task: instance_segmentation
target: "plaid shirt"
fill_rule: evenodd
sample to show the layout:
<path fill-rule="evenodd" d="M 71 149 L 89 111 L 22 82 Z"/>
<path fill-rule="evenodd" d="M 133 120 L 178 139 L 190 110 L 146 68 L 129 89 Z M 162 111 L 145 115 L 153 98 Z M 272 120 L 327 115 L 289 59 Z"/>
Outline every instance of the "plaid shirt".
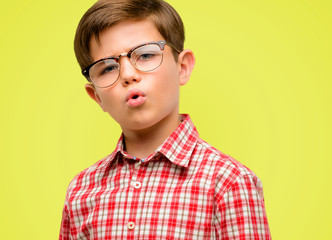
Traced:
<path fill-rule="evenodd" d="M 120 138 L 114 152 L 77 175 L 69 185 L 65 202 L 59 239 L 67 240 L 72 239 L 150 239 L 229 239 L 243 240 L 248 239 L 271 239 L 265 209 L 261 182 L 253 172 L 232 158 L 220 152 L 199 138 L 197 131 L 188 115 L 182 115 L 182 122 L 178 127 L 154 153 L 144 159 L 138 159 L 127 154 L 123 149 L 123 137 Z"/>

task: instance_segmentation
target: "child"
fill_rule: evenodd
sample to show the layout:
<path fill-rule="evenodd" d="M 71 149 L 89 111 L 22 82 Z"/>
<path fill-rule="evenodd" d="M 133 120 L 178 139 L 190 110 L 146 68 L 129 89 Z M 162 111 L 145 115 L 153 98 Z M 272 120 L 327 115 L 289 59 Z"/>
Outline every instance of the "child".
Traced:
<path fill-rule="evenodd" d="M 261 182 L 252 171 L 230 157 L 220 152 L 199 138 L 197 131 L 188 114 L 179 115 L 179 87 L 188 81 L 195 63 L 193 51 L 183 49 L 184 35 L 182 20 L 174 9 L 162 0 L 103 0 L 96 3 L 86 13 L 81 20 L 77 29 L 74 46 L 76 55 L 83 74 L 89 81 L 85 88 L 89 96 L 121 126 L 122 134 L 114 151 L 108 156 L 78 174 L 69 185 L 65 202 L 59 239 L 219 239 L 271 239 L 265 211 Z"/>

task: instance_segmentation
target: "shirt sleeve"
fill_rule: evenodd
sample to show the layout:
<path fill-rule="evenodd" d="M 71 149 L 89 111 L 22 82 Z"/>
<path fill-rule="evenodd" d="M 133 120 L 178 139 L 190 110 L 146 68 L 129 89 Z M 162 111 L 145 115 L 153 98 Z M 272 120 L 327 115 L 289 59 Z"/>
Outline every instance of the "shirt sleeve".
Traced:
<path fill-rule="evenodd" d="M 59 240 L 69 240 L 70 238 L 70 221 L 67 209 L 67 208 L 66 204 L 63 209 L 61 225 L 60 229 Z"/>
<path fill-rule="evenodd" d="M 267 220 L 265 208 L 261 181 L 255 176 L 245 175 L 237 178 L 236 180 L 228 190 L 220 195 L 216 194 L 216 204 L 217 208 L 214 223 L 215 226 L 217 239 L 228 240 L 270 240 L 271 236 Z"/>

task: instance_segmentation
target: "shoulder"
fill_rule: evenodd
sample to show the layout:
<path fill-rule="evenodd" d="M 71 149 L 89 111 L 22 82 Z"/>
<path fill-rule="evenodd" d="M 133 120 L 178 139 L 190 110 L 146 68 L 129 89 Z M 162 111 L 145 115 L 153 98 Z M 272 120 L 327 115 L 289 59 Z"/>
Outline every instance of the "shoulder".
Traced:
<path fill-rule="evenodd" d="M 70 198 L 71 195 L 76 192 L 90 186 L 98 177 L 99 176 L 104 174 L 100 174 L 106 171 L 110 163 L 113 159 L 113 153 L 109 155 L 98 161 L 91 166 L 85 169 L 76 175 L 71 181 L 67 189 L 67 198 Z"/>
<path fill-rule="evenodd" d="M 261 182 L 257 176 L 248 168 L 230 156 L 221 152 L 202 140 L 198 140 L 197 148 L 204 156 L 203 161 L 207 168 L 214 169 L 209 173 L 212 175 L 211 188 L 211 199 L 213 199 L 214 212 L 213 219 L 213 225 L 218 239 L 230 238 L 233 239 L 238 239 L 242 236 L 252 239 L 271 239 L 266 216 L 262 186 Z"/>
<path fill-rule="evenodd" d="M 215 148 L 208 143 L 201 139 L 199 139 L 197 143 L 195 148 L 196 156 L 200 156 L 200 164 L 204 165 L 205 167 L 210 169 L 209 173 L 212 177 L 213 184 L 216 190 L 222 195 L 225 193 L 240 181 L 246 180 L 252 181 L 254 185 L 257 185 L 257 187 L 260 187 L 261 183 L 259 179 L 254 172 L 244 165 L 232 157 L 228 155 L 223 153 L 219 150 Z"/>

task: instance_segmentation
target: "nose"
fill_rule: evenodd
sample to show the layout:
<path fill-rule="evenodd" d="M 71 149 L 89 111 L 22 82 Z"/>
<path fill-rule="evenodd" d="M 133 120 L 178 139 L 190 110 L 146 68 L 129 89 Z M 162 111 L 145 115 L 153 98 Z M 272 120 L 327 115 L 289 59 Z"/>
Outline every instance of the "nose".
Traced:
<path fill-rule="evenodd" d="M 119 77 L 123 85 L 126 86 L 134 82 L 139 82 L 141 79 L 141 77 L 139 73 L 139 70 L 134 67 L 128 57 L 121 57 L 120 60 L 120 73 Z"/>

